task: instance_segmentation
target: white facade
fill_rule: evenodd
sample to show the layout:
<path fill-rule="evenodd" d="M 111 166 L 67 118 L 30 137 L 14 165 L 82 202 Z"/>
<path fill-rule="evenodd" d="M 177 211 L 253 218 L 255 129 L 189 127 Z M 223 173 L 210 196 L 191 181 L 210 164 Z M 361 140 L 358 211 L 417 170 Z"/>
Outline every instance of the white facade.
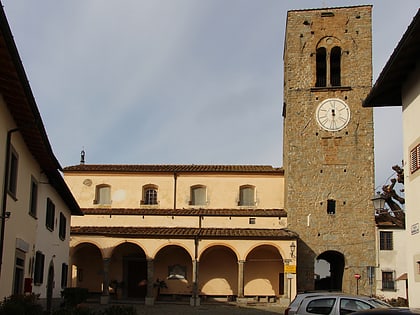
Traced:
<path fill-rule="evenodd" d="M 364 102 L 364 106 L 370 107 L 397 106 L 402 106 L 403 134 L 404 180 L 406 220 L 406 237 L 401 243 L 406 244 L 409 300 L 409 307 L 420 307 L 420 251 L 420 234 L 419 230 L 420 218 L 420 128 L 419 120 L 420 114 L 420 9 L 410 24 L 378 78 L 376 83 Z"/>
<path fill-rule="evenodd" d="M 414 71 L 403 86 L 403 136 L 405 185 L 405 191 L 407 219 L 407 237 L 406 241 L 408 250 L 408 271 L 409 293 L 409 303 L 411 307 L 420 307 L 420 234 L 419 230 L 420 218 L 420 168 L 413 172 L 412 167 L 412 159 L 411 154 L 414 154 L 413 150 L 417 149 L 417 164 L 419 163 L 420 153 L 420 126 L 419 122 L 420 112 L 420 58 L 417 59 L 416 71 Z"/>
<path fill-rule="evenodd" d="M 2 225 L 0 241 L 0 299 L 16 294 L 35 293 L 50 305 L 53 298 L 60 298 L 61 289 L 66 285 L 67 268 L 69 257 L 70 219 L 72 214 L 82 215 L 78 205 L 64 181 L 60 172 L 61 167 L 53 154 L 39 113 L 20 60 L 15 44 L 2 8 L 0 8 L 0 131 L 0 194 L 1 206 L 0 221 Z"/>
<path fill-rule="evenodd" d="M 375 277 L 376 281 L 376 296 L 380 297 L 386 300 L 402 298 L 407 299 L 406 280 L 397 280 L 399 277 L 403 278 L 407 271 L 406 266 L 406 230 L 401 228 L 379 228 L 378 231 L 378 266 L 376 269 L 376 273 Z M 387 248 L 383 243 L 381 247 L 381 240 L 384 234 L 381 233 L 384 233 L 391 236 L 391 246 Z"/>

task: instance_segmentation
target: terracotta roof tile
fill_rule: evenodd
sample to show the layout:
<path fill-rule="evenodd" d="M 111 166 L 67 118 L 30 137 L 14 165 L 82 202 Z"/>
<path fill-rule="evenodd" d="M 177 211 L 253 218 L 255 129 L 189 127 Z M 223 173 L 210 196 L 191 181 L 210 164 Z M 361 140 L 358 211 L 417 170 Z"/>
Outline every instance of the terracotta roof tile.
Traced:
<path fill-rule="evenodd" d="M 108 227 L 86 226 L 83 227 L 75 226 L 71 228 L 71 235 L 93 235 L 109 237 L 143 238 L 172 238 L 176 239 L 185 238 L 190 239 L 196 237 L 203 239 L 266 239 L 283 240 L 294 239 L 299 236 L 295 233 L 286 229 L 238 229 L 216 228 L 189 228 L 179 227 L 175 228 L 161 227 Z"/>
<path fill-rule="evenodd" d="M 64 168 L 64 172 L 90 172 L 123 173 L 259 173 L 284 175 L 284 172 L 283 168 L 276 168 L 272 166 L 264 165 L 185 165 L 130 165 L 96 164 L 78 164 L 80 165 L 69 166 Z"/>
<path fill-rule="evenodd" d="M 282 209 L 175 209 L 177 210 L 168 209 L 138 208 L 84 208 L 82 210 L 85 215 L 137 215 L 141 216 L 145 215 L 152 216 L 157 216 L 161 215 L 166 216 L 244 216 L 267 217 L 287 217 L 286 211 Z"/>

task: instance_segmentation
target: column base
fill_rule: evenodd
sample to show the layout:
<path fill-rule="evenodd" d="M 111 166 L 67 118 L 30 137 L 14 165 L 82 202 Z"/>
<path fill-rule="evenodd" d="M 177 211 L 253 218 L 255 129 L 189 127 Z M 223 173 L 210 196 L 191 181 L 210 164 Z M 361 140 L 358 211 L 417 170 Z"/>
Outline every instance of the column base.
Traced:
<path fill-rule="evenodd" d="M 248 298 L 244 297 L 237 297 L 236 300 L 237 303 L 240 304 L 247 304 L 248 302 Z"/>
<path fill-rule="evenodd" d="M 108 295 L 101 295 L 100 298 L 100 304 L 103 305 L 109 304 L 110 298 L 110 296 Z"/>
<path fill-rule="evenodd" d="M 200 306 L 200 297 L 195 297 L 197 298 L 191 297 L 190 300 L 190 306 Z"/>
<path fill-rule="evenodd" d="M 155 298 L 153 297 L 145 297 L 145 305 L 149 305 L 150 306 L 154 305 Z"/>

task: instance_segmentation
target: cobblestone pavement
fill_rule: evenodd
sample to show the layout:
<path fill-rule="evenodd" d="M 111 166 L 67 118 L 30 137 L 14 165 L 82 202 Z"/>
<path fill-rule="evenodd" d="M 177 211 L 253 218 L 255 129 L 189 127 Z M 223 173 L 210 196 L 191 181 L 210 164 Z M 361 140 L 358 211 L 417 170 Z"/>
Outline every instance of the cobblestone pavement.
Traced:
<path fill-rule="evenodd" d="M 167 314 L 176 315 L 180 314 L 185 315 L 199 314 L 204 315 L 216 314 L 227 315 L 252 315 L 250 314 L 260 315 L 283 314 L 285 308 L 275 303 L 260 303 L 249 305 L 239 305 L 235 303 L 215 303 L 203 304 L 199 306 L 191 306 L 187 304 L 169 303 L 161 303 L 150 306 L 135 304 L 131 304 L 137 309 L 137 315 Z M 97 305 L 93 307 L 101 308 L 101 306 Z"/>

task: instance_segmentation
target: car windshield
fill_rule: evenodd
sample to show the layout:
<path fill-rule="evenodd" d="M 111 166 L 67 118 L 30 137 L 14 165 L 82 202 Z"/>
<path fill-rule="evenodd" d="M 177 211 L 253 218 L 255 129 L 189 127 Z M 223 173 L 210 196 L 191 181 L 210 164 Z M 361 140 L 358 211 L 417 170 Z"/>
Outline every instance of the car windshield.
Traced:
<path fill-rule="evenodd" d="M 375 306 L 377 308 L 388 308 L 392 306 L 380 300 L 376 299 L 370 299 L 369 302 Z"/>

